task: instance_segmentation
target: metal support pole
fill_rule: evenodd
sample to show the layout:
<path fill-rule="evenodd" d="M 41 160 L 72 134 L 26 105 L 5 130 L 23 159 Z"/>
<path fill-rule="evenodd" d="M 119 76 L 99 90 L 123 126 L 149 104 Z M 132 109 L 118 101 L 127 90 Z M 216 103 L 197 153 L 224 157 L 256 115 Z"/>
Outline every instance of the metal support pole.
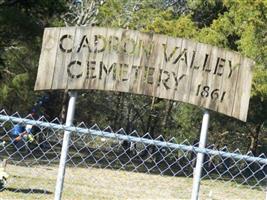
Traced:
<path fill-rule="evenodd" d="M 193 181 L 193 186 L 191 200 L 198 200 L 199 198 L 199 194 L 200 182 L 201 178 L 202 168 L 204 157 L 204 153 L 198 153 L 197 155 L 197 159 L 196 166 L 194 170 Z M 201 131 L 200 135 L 199 148 L 205 148 L 208 134 L 209 118 L 209 114 L 208 110 L 205 110 L 203 117 Z"/>
<path fill-rule="evenodd" d="M 64 180 L 65 174 L 65 170 L 67 158 L 69 144 L 71 132 L 69 131 L 64 131 L 63 145 L 62 146 L 60 161 L 58 172 L 56 187 L 55 192 L 55 200 L 61 200 L 62 193 Z M 72 125 L 75 111 L 75 105 L 77 96 L 77 92 L 69 92 L 70 97 L 69 101 L 68 106 L 66 121 L 66 126 L 70 126 Z"/>

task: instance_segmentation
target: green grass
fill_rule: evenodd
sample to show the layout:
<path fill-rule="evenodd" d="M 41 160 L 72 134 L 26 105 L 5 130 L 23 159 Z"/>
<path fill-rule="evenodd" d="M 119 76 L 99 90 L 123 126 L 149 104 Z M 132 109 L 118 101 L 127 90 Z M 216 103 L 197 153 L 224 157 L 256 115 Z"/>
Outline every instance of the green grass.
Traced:
<path fill-rule="evenodd" d="M 186 199 L 190 199 L 192 184 L 192 179 L 190 178 L 153 175 L 123 171 L 118 171 L 106 169 L 86 168 L 67 168 L 64 188 L 63 199 L 70 200 L 113 199 Z M 0 200 L 36 200 L 53 199 L 57 172 L 57 166 L 53 167 L 35 166 L 31 168 L 19 166 L 8 165 L 7 170 L 10 176 L 8 185 L 6 190 L 0 193 Z M 237 187 L 235 184 L 225 184 L 224 182 L 203 180 L 201 184 L 201 199 L 218 199 L 230 200 L 245 199 L 249 200 L 254 199 L 264 199 L 264 192 L 262 191 L 249 189 L 244 186 Z"/>

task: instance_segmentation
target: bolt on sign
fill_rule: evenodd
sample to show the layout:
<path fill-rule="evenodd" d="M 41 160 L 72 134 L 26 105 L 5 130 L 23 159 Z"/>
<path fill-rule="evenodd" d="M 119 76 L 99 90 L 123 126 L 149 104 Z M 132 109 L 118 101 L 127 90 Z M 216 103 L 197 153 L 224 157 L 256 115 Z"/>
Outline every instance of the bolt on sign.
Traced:
<path fill-rule="evenodd" d="M 129 30 L 94 27 L 66 27 L 62 28 L 46 28 L 44 32 L 42 50 L 40 58 L 35 90 L 83 90 L 90 89 L 125 92 L 145 95 L 178 101 L 185 102 L 212 110 L 246 121 L 251 87 L 253 61 L 235 52 L 186 39 L 169 37 L 162 35 L 141 33 L 137 31 Z"/>

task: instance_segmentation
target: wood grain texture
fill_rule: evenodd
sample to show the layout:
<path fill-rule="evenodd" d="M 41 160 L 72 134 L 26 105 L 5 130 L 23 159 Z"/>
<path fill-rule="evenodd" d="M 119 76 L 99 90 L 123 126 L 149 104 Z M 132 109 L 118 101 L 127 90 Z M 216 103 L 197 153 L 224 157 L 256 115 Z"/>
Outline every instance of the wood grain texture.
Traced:
<path fill-rule="evenodd" d="M 241 119 L 241 120 L 246 122 L 249 103 L 249 99 L 251 87 L 252 77 L 252 68 L 254 64 L 254 62 L 247 58 L 242 58 L 241 61 L 240 69 L 239 70 L 239 74 L 237 82 L 236 90 L 234 95 L 235 97 L 234 101 L 233 108 L 232 116 L 236 118 Z"/>
<path fill-rule="evenodd" d="M 231 116 L 232 115 L 234 100 L 235 102 L 235 95 L 238 79 L 240 67 L 241 58 L 240 54 L 234 53 L 227 51 L 226 54 L 226 58 L 228 65 L 228 66 L 225 70 L 223 75 L 222 80 L 220 91 L 225 92 L 225 96 L 223 101 L 221 102 L 220 100 L 220 104 L 217 109 L 218 112 L 224 113 Z M 228 62 L 231 61 L 231 63 Z"/>
<path fill-rule="evenodd" d="M 91 29 L 86 28 L 84 27 L 80 27 L 82 28 L 78 28 L 75 32 L 73 44 L 73 50 L 70 55 L 71 61 L 75 63 L 67 69 L 67 72 L 72 74 L 72 76 L 67 75 L 67 85 L 66 87 L 71 90 L 71 89 L 82 88 L 84 87 L 84 81 L 87 79 L 78 78 L 81 76 L 89 76 L 89 74 L 87 74 L 87 61 L 89 53 L 89 50 L 87 46 L 81 47 L 81 43 L 80 38 L 84 37 L 82 36 L 88 36 L 86 37 L 90 38 Z"/>
<path fill-rule="evenodd" d="M 42 50 L 39 62 L 39 67 L 35 86 L 35 90 L 54 90 L 59 89 L 66 90 L 77 90 L 92 89 L 110 91 L 126 92 L 145 95 L 189 103 L 197 106 L 216 111 L 241 120 L 246 121 L 250 95 L 252 76 L 253 61 L 242 56 L 238 53 L 186 39 L 169 37 L 162 35 L 142 33 L 130 30 L 95 27 L 69 27 L 65 28 L 47 28 L 44 33 Z"/>
<path fill-rule="evenodd" d="M 205 92 L 204 87 L 210 87 L 207 85 L 209 76 L 209 72 L 208 72 L 211 60 L 210 61 L 210 56 L 209 56 L 212 50 L 210 45 L 202 44 L 198 44 L 196 50 L 196 52 L 201 52 L 201 54 L 196 53 L 192 66 L 191 70 L 193 70 L 192 79 L 191 83 L 190 84 L 189 97 L 188 102 L 192 104 L 207 108 L 206 105 L 207 100 L 209 99 L 209 95 Z"/>
<path fill-rule="evenodd" d="M 53 76 L 54 72 L 55 62 L 57 54 L 58 44 L 59 40 L 58 40 L 60 29 L 46 28 L 44 32 L 43 39 L 41 54 L 39 61 L 39 65 L 36 82 L 35 85 L 35 90 L 40 90 L 40 89 L 44 90 L 48 90 L 52 89 Z"/>
<path fill-rule="evenodd" d="M 154 45 L 153 52 L 151 52 L 155 55 L 151 57 L 154 59 L 149 61 L 151 62 L 149 63 L 154 62 L 154 65 L 150 66 L 146 66 L 148 67 L 152 67 L 156 70 L 158 75 L 156 80 L 154 81 L 157 81 L 156 89 L 153 94 L 153 96 L 162 98 L 166 97 L 163 95 L 166 94 L 166 88 L 167 82 L 171 81 L 170 80 L 167 73 L 166 75 L 164 72 L 166 68 L 166 64 L 167 62 L 165 60 L 163 44 L 168 44 L 168 37 L 167 37 L 160 35 L 153 35 L 153 39 L 152 40 Z M 144 83 L 143 88 L 147 86 Z M 147 82 L 142 81 L 145 83 Z"/>
<path fill-rule="evenodd" d="M 194 72 L 193 68 L 193 64 L 195 56 L 196 49 L 198 44 L 190 40 L 183 39 L 182 42 L 182 48 L 184 53 L 182 55 L 179 61 L 179 65 L 176 77 L 177 83 L 178 84 L 177 89 L 174 96 L 174 100 L 185 102 L 189 101 L 190 92 L 190 88 L 193 76 L 193 72 Z"/>
<path fill-rule="evenodd" d="M 58 89 L 65 89 L 69 86 L 67 86 L 69 74 L 71 72 L 72 68 L 73 67 L 69 67 L 70 65 L 72 66 L 76 66 L 71 64 L 71 62 L 75 62 L 72 59 L 72 55 L 75 47 L 74 46 L 74 41 L 76 29 L 75 27 L 69 27 L 67 28 L 60 28 L 59 31 L 58 45 L 57 52 L 55 60 L 54 70 L 52 88 L 53 90 Z M 51 59 L 52 56 L 47 59 Z M 73 79 L 75 79 L 74 76 Z"/>

